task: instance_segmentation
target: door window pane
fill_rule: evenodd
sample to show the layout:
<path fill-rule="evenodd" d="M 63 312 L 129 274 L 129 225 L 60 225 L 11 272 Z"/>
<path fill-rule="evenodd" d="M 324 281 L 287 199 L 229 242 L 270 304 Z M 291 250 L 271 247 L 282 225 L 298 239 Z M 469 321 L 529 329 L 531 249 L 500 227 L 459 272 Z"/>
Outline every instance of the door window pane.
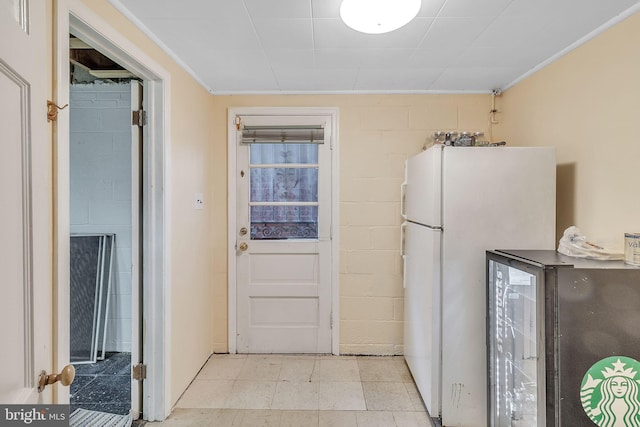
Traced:
<path fill-rule="evenodd" d="M 313 239 L 318 238 L 318 146 L 314 144 L 279 144 L 251 144 L 249 148 L 250 156 L 250 211 L 251 231 L 250 236 L 252 240 Z"/>
<path fill-rule="evenodd" d="M 251 168 L 251 180 L 250 202 L 318 202 L 318 168 Z"/>
<path fill-rule="evenodd" d="M 252 240 L 270 240 L 293 239 L 317 239 L 318 235 L 318 206 L 251 206 L 251 229 L 250 236 Z"/>
<path fill-rule="evenodd" d="M 318 144 L 252 144 L 250 147 L 250 162 L 252 165 L 273 164 L 318 164 Z"/>

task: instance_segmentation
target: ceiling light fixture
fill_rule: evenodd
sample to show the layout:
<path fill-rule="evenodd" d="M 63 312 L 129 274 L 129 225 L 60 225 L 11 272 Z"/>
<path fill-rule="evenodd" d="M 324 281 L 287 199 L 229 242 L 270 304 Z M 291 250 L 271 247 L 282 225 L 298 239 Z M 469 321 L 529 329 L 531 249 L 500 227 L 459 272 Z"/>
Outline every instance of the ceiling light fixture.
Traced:
<path fill-rule="evenodd" d="M 340 15 L 345 24 L 357 31 L 370 34 L 379 34 L 389 32 L 397 29 L 405 25 L 415 18 L 419 11 L 421 6 L 421 0 L 343 0 L 340 9 Z"/>

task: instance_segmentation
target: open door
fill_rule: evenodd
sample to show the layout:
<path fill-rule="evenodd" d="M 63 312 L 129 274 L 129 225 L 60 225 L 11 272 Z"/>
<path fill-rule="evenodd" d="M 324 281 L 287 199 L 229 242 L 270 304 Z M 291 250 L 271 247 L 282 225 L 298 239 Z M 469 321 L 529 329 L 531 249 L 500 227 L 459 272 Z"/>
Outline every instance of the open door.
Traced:
<path fill-rule="evenodd" d="M 144 119 L 132 121 L 131 142 L 131 191 L 132 233 L 131 251 L 132 255 L 131 274 L 132 283 L 131 292 L 131 305 L 132 309 L 131 318 L 131 361 L 133 366 L 131 382 L 131 415 L 134 420 L 140 418 L 142 399 L 143 380 L 138 376 L 140 366 L 144 366 L 142 350 L 143 344 L 141 337 L 143 308 L 142 301 L 142 276 L 141 272 L 142 256 L 140 245 L 142 238 L 142 177 L 142 159 L 143 123 Z M 143 105 L 143 86 L 138 80 L 131 80 L 131 99 L 132 117 L 142 111 Z"/>
<path fill-rule="evenodd" d="M 54 366 L 53 293 L 52 243 L 53 233 L 52 188 L 52 147 L 47 118 L 47 65 L 46 2 L 23 0 L 1 0 L 0 5 L 0 91 L 2 98 L 0 105 L 0 121 L 2 154 L 0 158 L 0 192 L 3 207 L 0 211 L 0 269 L 2 280 L 2 297 L 0 301 L 0 341 L 4 344 L 0 355 L 0 365 L 4 370 L 0 387 L 0 404 L 53 403 L 52 385 L 38 393 L 38 378 L 42 371 L 50 373 L 61 370 L 61 366 Z"/>

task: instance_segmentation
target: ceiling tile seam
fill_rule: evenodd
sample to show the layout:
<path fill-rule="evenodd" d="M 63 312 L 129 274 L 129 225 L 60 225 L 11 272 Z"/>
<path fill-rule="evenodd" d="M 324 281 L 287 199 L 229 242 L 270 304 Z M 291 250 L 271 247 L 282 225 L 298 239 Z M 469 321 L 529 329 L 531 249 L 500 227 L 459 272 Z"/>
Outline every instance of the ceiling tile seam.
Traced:
<path fill-rule="evenodd" d="M 260 50 L 268 62 L 269 68 L 275 81 L 278 88 L 281 90 L 282 88 L 275 72 L 271 61 L 264 48 L 257 30 L 255 24 L 253 17 L 250 12 L 246 4 L 245 0 L 242 0 L 242 4 L 249 20 L 255 36 L 257 40 Z"/>
<path fill-rule="evenodd" d="M 434 24 L 436 20 L 439 16 L 441 12 L 448 0 L 445 0 L 440 7 L 431 21 L 431 22 L 425 33 L 418 44 L 418 47 L 423 43 L 430 31 Z"/>
<path fill-rule="evenodd" d="M 356 87 L 358 83 L 360 75 L 361 69 L 360 65 L 357 69 L 357 71 L 353 84 L 352 89 L 353 91 L 357 91 Z"/>
<path fill-rule="evenodd" d="M 180 67 L 208 92 L 213 94 L 214 90 L 179 56 L 170 48 L 152 31 L 119 0 L 109 0 L 113 7 L 117 9 L 121 13 L 137 28 L 143 33 Z"/>
<path fill-rule="evenodd" d="M 514 0 L 511 0 L 502 10 L 499 14 L 496 14 L 494 18 L 485 26 L 483 30 L 478 33 L 475 38 L 472 39 L 468 45 L 467 48 L 473 47 L 476 41 L 480 39 L 487 31 L 493 24 L 495 22 L 500 18 L 501 18 L 510 5 L 512 4 Z M 464 52 L 464 49 L 462 53 L 461 51 L 461 56 Z"/>
<path fill-rule="evenodd" d="M 485 26 L 483 30 L 478 33 L 470 42 L 467 47 L 468 48 L 475 45 L 474 44 L 488 29 L 491 25 L 503 15 L 508 8 L 515 0 L 510 0 L 503 8 L 501 12 L 495 15 L 495 17 Z M 455 64 L 457 64 L 460 58 L 464 56 L 465 50 L 463 49 L 457 57 Z M 432 85 L 436 83 L 442 75 L 442 73 L 432 84 Z M 504 90 L 504 88 L 492 88 L 495 89 L 499 89 Z M 453 66 L 449 68 L 454 68 Z"/>
<path fill-rule="evenodd" d="M 496 16 L 501 17 L 505 12 L 511 5 L 516 0 L 510 0 Z"/>
<path fill-rule="evenodd" d="M 430 24 L 429 27 L 418 44 L 418 46 L 413 51 L 409 59 L 414 59 L 419 49 L 419 47 L 424 41 L 427 37 L 432 28 L 435 23 L 436 19 L 438 19 L 441 12 L 444 8 L 448 0 L 445 0 L 442 4 L 438 10 L 434 15 L 435 15 Z M 446 70 L 446 68 L 440 72 L 436 78 L 431 81 L 431 82 L 425 90 L 429 91 L 432 86 L 440 79 Z"/>
<path fill-rule="evenodd" d="M 431 90 L 431 89 L 435 83 L 439 81 L 440 79 L 444 74 L 447 69 L 448 68 L 444 68 L 437 76 L 436 78 L 432 80 L 427 89 L 427 90 Z"/>
<path fill-rule="evenodd" d="M 429 27 L 425 33 L 425 34 L 419 43 L 418 42 L 418 47 L 414 48 L 409 58 L 410 60 L 414 60 L 418 51 L 419 51 L 419 47 L 425 39 L 434 24 L 438 14 L 439 14 L 446 2 L 446 0 L 436 14 L 436 17 L 433 18 Z M 433 85 L 435 81 L 437 81 L 444 72 L 444 68 L 439 74 L 436 79 L 433 80 L 428 86 L 425 90 L 429 90 L 429 88 Z M 412 67 L 407 67 L 410 68 Z"/>
<path fill-rule="evenodd" d="M 315 0 L 310 0 L 311 14 L 311 35 L 312 47 L 312 51 L 313 63 L 315 69 L 316 67 L 316 55 L 315 34 L 315 21 L 314 16 L 313 1 Z"/>
<path fill-rule="evenodd" d="M 314 1 L 310 0 L 308 2 L 309 11 L 309 15 L 310 19 L 313 19 L 313 2 Z"/>
<path fill-rule="evenodd" d="M 510 0 L 504 7 L 500 12 L 501 13 L 496 14 L 493 20 L 487 25 L 485 27 L 479 34 L 477 34 L 475 38 L 470 42 L 468 47 L 470 47 L 475 46 L 475 42 L 480 39 L 481 36 L 487 32 L 488 28 L 492 26 L 494 22 L 501 18 L 509 7 L 514 1 L 515 0 Z"/>
<path fill-rule="evenodd" d="M 503 91 L 510 88 L 549 65 L 573 51 L 617 24 L 636 13 L 640 12 L 640 1 L 626 10 L 615 16 L 594 30 L 580 38 L 571 44 L 537 65 L 533 67 L 526 72 L 509 83 L 502 88 Z"/>

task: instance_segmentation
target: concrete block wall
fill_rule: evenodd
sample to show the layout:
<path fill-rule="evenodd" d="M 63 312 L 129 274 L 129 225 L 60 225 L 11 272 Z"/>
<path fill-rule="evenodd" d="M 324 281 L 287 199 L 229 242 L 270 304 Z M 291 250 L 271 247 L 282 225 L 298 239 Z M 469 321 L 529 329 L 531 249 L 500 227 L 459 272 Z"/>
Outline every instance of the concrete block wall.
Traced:
<path fill-rule="evenodd" d="M 107 324 L 107 351 L 131 351 L 132 286 L 131 263 L 132 222 L 131 203 L 131 108 L 130 83 L 114 84 L 71 84 L 70 105 L 70 211 L 72 233 L 116 233 L 115 258 Z"/>
<path fill-rule="evenodd" d="M 340 106 L 340 244 L 341 248 L 340 261 L 340 334 L 340 352 L 348 354 L 403 354 L 403 266 L 400 254 L 400 186 L 404 179 L 404 163 L 407 158 L 420 152 L 425 145 L 431 145 L 434 131 L 443 130 L 487 131 L 487 99 L 486 95 L 446 96 L 433 95 L 405 97 L 390 96 L 376 98 L 368 105 Z"/>
<path fill-rule="evenodd" d="M 215 96 L 216 142 L 219 154 L 213 160 L 218 179 L 214 180 L 217 217 L 223 217 L 226 212 L 226 126 L 228 108 L 247 106 L 284 106 L 288 107 L 323 106 L 339 108 L 340 273 L 339 277 L 340 297 L 340 353 L 386 355 L 403 353 L 403 267 L 400 255 L 400 186 L 404 177 L 404 160 L 420 152 L 425 144 L 430 144 L 434 131 L 482 131 L 486 133 L 491 100 L 488 94 L 432 95 L 357 95 Z M 219 262 L 220 279 L 214 287 L 214 351 L 224 352 L 227 348 L 227 299 L 225 265 Z M 216 224 L 214 232 L 222 237 L 215 242 L 220 259 L 226 260 L 226 224 Z"/>

